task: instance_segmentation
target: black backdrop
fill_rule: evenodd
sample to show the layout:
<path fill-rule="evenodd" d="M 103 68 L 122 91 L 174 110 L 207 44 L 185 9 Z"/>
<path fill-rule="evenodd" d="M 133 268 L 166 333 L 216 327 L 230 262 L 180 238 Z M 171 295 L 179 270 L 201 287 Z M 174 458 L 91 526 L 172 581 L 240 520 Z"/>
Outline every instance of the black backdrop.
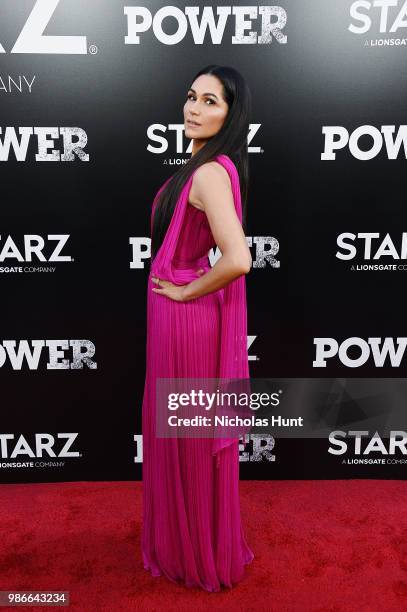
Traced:
<path fill-rule="evenodd" d="M 405 124 L 406 76 L 406 24 L 395 21 L 404 3 L 385 9 L 347 0 L 285 0 L 274 8 L 249 2 L 194 4 L 198 25 L 203 15 L 217 23 L 225 11 L 225 30 L 208 29 L 200 42 L 191 9 L 189 18 L 184 3 L 134 2 L 123 0 L 44 0 L 1 0 L 0 28 L 1 169 L 0 299 L 0 373 L 1 379 L 0 478 L 2 482 L 140 479 L 142 466 L 141 405 L 145 371 L 146 285 L 149 268 L 149 230 L 151 202 L 160 184 L 191 155 L 191 142 L 184 137 L 182 107 L 194 73 L 209 62 L 235 66 L 246 77 L 253 95 L 253 115 L 249 139 L 251 177 L 247 234 L 254 265 L 247 278 L 249 348 L 251 377 L 304 377 L 316 385 L 318 379 L 403 379 L 405 359 L 393 364 L 388 355 L 381 366 L 371 356 L 356 368 L 333 354 L 322 368 L 315 365 L 318 338 L 333 338 L 339 345 L 348 339 L 388 338 L 397 350 L 397 338 L 405 340 L 404 265 L 401 243 L 406 215 L 404 198 L 407 128 Z M 275 439 L 274 457 L 254 458 L 250 439 L 241 449 L 241 478 L 273 478 L 404 477 L 403 454 L 396 453 L 391 464 L 343 464 L 344 458 L 329 454 L 327 436 L 316 439 Z M 325 422 L 334 430 L 371 430 L 362 423 L 371 416 L 365 394 L 362 412 L 358 400 L 335 422 Z M 364 251 L 364 240 L 355 237 L 356 254 L 348 261 L 338 258 L 338 237 L 344 233 L 376 233 L 370 258 Z M 330 130 L 349 137 L 352 143 L 335 149 L 332 159 L 324 159 Z M 397 252 L 372 258 L 388 233 Z M 403 418 L 392 420 L 391 405 L 383 405 L 389 429 L 404 430 Z M 40 242 L 40 256 L 25 252 L 24 241 Z M 369 264 L 393 265 L 396 269 L 360 269 Z M 62 157 L 69 138 L 73 141 L 71 159 Z M 25 136 L 29 137 L 27 151 L 15 154 Z M 49 441 L 48 451 L 36 448 L 35 441 Z M 75 354 L 88 351 L 89 360 L 75 361 Z M 378 151 L 369 159 L 362 159 L 376 142 Z M 348 358 L 358 359 L 360 348 L 350 348 Z M 144 20 L 145 30 L 135 34 L 135 23 Z M 390 139 L 398 141 L 395 154 L 390 154 Z M 382 126 L 390 126 L 387 148 Z M 267 21 L 281 26 L 267 31 Z M 368 456 L 387 458 L 381 451 Z M 239 33 L 243 18 L 249 22 Z"/>

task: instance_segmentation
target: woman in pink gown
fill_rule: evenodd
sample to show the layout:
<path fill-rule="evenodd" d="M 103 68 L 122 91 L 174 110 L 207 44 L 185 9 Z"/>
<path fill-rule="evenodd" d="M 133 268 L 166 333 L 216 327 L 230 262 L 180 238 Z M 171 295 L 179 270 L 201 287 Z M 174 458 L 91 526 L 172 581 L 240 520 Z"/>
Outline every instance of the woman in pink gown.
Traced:
<path fill-rule="evenodd" d="M 249 93 L 241 75 L 232 68 L 209 66 L 198 73 L 192 85 L 192 93 L 184 107 L 185 122 L 190 117 L 201 125 L 185 133 L 195 140 L 191 159 L 182 170 L 194 162 L 187 180 L 181 185 L 159 246 L 152 261 L 147 294 L 147 328 L 146 375 L 142 411 L 143 443 L 143 509 L 142 554 L 144 567 L 155 576 L 165 575 L 171 580 L 190 587 L 197 586 L 208 591 L 219 591 L 222 585 L 231 587 L 243 578 L 245 565 L 251 562 L 254 556 L 245 539 L 241 520 L 239 494 L 239 458 L 237 438 L 156 438 L 156 379 L 161 378 L 249 378 L 247 347 L 247 326 L 245 273 L 234 273 L 232 280 L 223 280 L 222 287 L 195 297 L 188 297 L 189 283 L 201 279 L 211 271 L 208 254 L 210 249 L 216 246 L 210 223 L 209 204 L 204 209 L 190 203 L 194 175 L 201 165 L 198 156 L 223 167 L 229 177 L 235 213 L 241 225 L 243 216 L 239 173 L 230 155 L 215 152 L 218 140 L 229 127 L 237 143 L 240 134 L 240 155 L 247 155 L 247 141 Z M 151 217 L 152 237 L 154 215 L 157 209 L 160 195 L 177 172 L 162 185 L 154 199 Z M 205 103 L 208 99 L 218 100 L 217 110 Z M 245 102 L 246 116 L 242 111 L 242 98 Z M 244 121 L 232 119 L 244 116 Z"/>

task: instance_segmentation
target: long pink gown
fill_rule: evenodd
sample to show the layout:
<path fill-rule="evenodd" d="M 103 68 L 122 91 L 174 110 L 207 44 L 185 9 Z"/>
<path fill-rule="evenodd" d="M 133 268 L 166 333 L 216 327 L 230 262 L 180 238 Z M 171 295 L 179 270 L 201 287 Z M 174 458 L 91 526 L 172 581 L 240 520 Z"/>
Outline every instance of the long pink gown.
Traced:
<path fill-rule="evenodd" d="M 182 285 L 200 276 L 197 269 L 210 270 L 208 251 L 216 245 L 205 213 L 187 203 L 192 181 L 192 175 L 182 189 L 164 240 L 152 264 L 148 281 L 147 300 L 147 326 L 146 375 L 142 411 L 143 445 L 143 506 L 142 555 L 144 568 L 156 576 L 165 575 L 171 580 L 189 587 L 197 586 L 209 591 L 219 591 L 222 585 L 231 587 L 244 577 L 244 565 L 250 563 L 254 556 L 245 539 L 241 521 L 239 493 L 239 459 L 237 438 L 212 438 L 191 439 L 155 437 L 155 386 L 157 378 L 218 377 L 249 377 L 247 346 L 247 325 L 245 275 L 239 277 L 220 290 L 186 302 L 178 302 L 152 291 L 151 275 Z M 220 155 L 215 159 L 229 172 L 237 215 L 241 222 L 242 214 L 238 171 L 228 155 Z M 152 216 L 157 197 L 167 180 L 157 193 L 153 203 Z"/>

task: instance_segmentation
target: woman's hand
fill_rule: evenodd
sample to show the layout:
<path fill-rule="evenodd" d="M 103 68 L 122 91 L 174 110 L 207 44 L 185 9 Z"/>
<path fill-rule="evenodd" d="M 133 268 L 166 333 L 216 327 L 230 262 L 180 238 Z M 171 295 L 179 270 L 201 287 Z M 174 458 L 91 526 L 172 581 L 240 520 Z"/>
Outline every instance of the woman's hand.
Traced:
<path fill-rule="evenodd" d="M 151 277 L 152 282 L 158 286 L 151 289 L 158 294 L 166 296 L 175 301 L 182 302 L 186 301 L 184 297 L 184 288 L 188 285 L 176 285 L 170 281 L 162 279 L 159 279 L 155 277 Z M 201 269 L 196 272 L 201 275 L 205 270 Z"/>

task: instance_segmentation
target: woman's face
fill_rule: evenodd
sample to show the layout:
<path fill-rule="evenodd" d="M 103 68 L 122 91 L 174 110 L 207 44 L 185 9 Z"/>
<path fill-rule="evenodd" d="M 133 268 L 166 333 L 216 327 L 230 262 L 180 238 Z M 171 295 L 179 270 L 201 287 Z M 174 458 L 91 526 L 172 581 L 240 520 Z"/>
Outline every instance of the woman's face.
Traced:
<path fill-rule="evenodd" d="M 196 140 L 207 140 L 214 136 L 222 127 L 228 111 L 228 106 L 222 95 L 222 84 L 217 77 L 210 75 L 200 75 L 192 84 L 187 93 L 187 99 L 184 106 L 184 119 L 185 133 L 186 137 Z M 199 125 L 191 125 L 190 121 L 194 122 Z"/>

